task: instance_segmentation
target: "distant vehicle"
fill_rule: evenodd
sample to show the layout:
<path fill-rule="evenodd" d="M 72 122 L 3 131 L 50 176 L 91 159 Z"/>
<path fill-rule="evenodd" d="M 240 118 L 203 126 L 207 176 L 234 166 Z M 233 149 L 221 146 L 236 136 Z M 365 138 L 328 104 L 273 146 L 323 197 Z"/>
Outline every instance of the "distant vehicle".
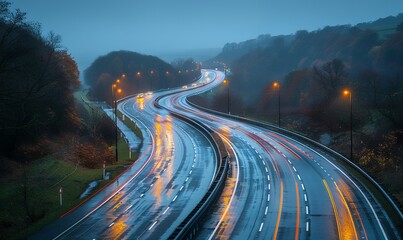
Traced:
<path fill-rule="evenodd" d="M 147 96 L 152 96 L 153 94 L 153 92 L 149 91 L 144 94 Z"/>
<path fill-rule="evenodd" d="M 183 89 L 187 89 L 188 87 L 189 86 L 185 85 L 181 88 Z"/>
<path fill-rule="evenodd" d="M 190 86 L 195 87 L 198 85 L 195 83 L 194 83 Z"/>
<path fill-rule="evenodd" d="M 157 112 L 156 117 L 156 121 L 159 122 L 165 122 L 170 121 L 170 119 L 169 112 L 167 110 L 163 109 L 159 109 Z"/>
<path fill-rule="evenodd" d="M 144 98 L 144 94 L 143 93 L 139 93 L 137 96 L 138 99 L 143 98 Z"/>

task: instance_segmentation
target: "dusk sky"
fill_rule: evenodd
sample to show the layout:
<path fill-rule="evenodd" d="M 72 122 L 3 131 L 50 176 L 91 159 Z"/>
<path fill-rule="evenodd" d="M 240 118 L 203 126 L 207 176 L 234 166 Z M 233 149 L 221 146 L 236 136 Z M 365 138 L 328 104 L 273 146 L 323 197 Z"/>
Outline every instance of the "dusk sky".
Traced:
<path fill-rule="evenodd" d="M 181 52 L 191 49 L 222 48 L 225 43 L 242 41 L 254 38 L 262 34 L 269 34 L 274 35 L 295 33 L 298 29 L 316 30 L 327 25 L 354 24 L 375 20 L 379 18 L 397 14 L 403 11 L 403 0 L 344 0 L 334 1 L 312 0 L 205 0 L 201 1 L 189 0 L 125 0 L 111 1 L 89 0 L 68 0 L 63 1 L 49 0 L 13 0 L 12 7 L 27 12 L 28 21 L 40 22 L 44 36 L 51 30 L 62 36 L 62 45 L 66 47 L 79 64 L 81 70 L 89 65 L 96 57 L 115 50 L 129 50 L 162 57 L 174 52 Z"/>

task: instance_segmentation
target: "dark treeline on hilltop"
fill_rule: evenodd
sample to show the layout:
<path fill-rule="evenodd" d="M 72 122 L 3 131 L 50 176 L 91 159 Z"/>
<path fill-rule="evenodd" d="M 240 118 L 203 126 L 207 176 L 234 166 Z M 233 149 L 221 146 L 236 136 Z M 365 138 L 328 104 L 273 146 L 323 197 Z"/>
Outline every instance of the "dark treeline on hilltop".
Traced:
<path fill-rule="evenodd" d="M 403 177 L 402 171 L 403 107 L 403 13 L 395 17 L 390 17 L 367 24 L 361 24 L 353 27 L 348 25 L 328 27 L 315 31 L 298 31 L 295 35 L 270 37 L 263 38 L 238 44 L 227 45 L 221 54 L 214 60 L 221 61 L 226 60 L 231 69 L 231 74 L 228 78 L 230 83 L 231 114 L 243 115 L 277 123 L 278 113 L 278 91 L 272 86 L 275 81 L 280 82 L 281 106 L 281 125 L 286 128 L 301 132 L 334 148 L 345 155 L 350 156 L 349 132 L 350 120 L 350 108 L 348 96 L 343 96 L 343 88 L 352 90 L 354 156 L 353 160 L 375 177 L 381 180 L 396 193 L 401 193 L 403 189 L 400 183 Z M 226 90 L 223 85 L 216 95 L 207 95 L 209 101 L 204 104 L 225 112 L 227 107 Z M 194 98 L 201 105 L 206 99 Z M 384 27 L 389 32 L 380 31 L 380 26 Z M 246 52 L 237 57 L 241 51 Z"/>
<path fill-rule="evenodd" d="M 119 87 L 123 90 L 122 96 L 143 92 L 180 86 L 188 83 L 199 75 L 198 66 L 193 60 L 179 60 L 171 65 L 154 56 L 150 56 L 128 51 L 115 51 L 98 58 L 92 63 L 90 67 L 85 70 L 85 82 L 91 87 L 90 95 L 99 100 L 105 100 L 110 103 L 112 96 L 111 87 L 117 79 L 120 79 Z"/>
<path fill-rule="evenodd" d="M 29 156 L 38 147 L 32 144 L 44 136 L 59 134 L 68 129 L 74 128 L 79 122 L 75 109 L 74 100 L 72 90 L 79 87 L 78 70 L 75 62 L 67 52 L 60 47 L 60 37 L 50 32 L 47 38 L 41 37 L 39 25 L 25 22 L 25 14 L 19 10 L 9 11 L 10 3 L 1 1 L 0 6 L 0 134 L 0 156 L 19 159 L 20 155 Z"/>

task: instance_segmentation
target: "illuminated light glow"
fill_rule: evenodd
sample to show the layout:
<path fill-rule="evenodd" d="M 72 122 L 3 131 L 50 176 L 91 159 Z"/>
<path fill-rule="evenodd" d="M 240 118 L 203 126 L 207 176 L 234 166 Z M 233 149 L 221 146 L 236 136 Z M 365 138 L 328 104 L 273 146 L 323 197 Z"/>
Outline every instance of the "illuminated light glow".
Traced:
<path fill-rule="evenodd" d="M 296 219 L 295 231 L 295 235 L 294 239 L 297 240 L 299 239 L 299 233 L 300 217 L 300 208 L 299 193 L 298 184 L 295 180 L 294 183 L 295 181 L 296 197 L 296 206 L 297 210 Z"/>
<path fill-rule="evenodd" d="M 150 230 L 156 225 L 157 221 L 156 221 L 147 229 Z"/>
<path fill-rule="evenodd" d="M 170 208 L 169 206 L 168 206 L 163 213 L 164 216 L 166 213 Z"/>
<path fill-rule="evenodd" d="M 328 193 L 329 197 L 330 198 L 334 213 L 338 231 L 339 239 L 342 239 L 340 226 L 340 222 L 337 209 L 336 206 L 333 196 L 325 179 L 323 179 L 323 182 Z"/>
<path fill-rule="evenodd" d="M 334 184 L 341 198 L 342 202 L 344 206 L 347 211 L 349 219 L 349 222 L 345 221 L 343 221 L 343 225 L 342 230 L 343 228 L 343 234 L 345 238 L 350 238 L 352 237 L 351 234 L 355 234 L 354 235 L 355 239 L 358 239 L 357 231 L 356 230 L 352 215 L 348 205 L 341 190 L 339 188 L 336 182 L 334 182 Z M 352 233 L 351 232 L 352 230 Z"/>
<path fill-rule="evenodd" d="M 259 232 L 261 232 L 264 224 L 263 221 L 260 225 Z"/>
<path fill-rule="evenodd" d="M 281 180 L 280 183 L 280 198 L 278 212 L 276 223 L 275 229 L 273 237 L 274 240 L 278 239 L 277 238 L 278 232 L 281 220 L 282 207 L 283 203 L 283 184 Z"/>

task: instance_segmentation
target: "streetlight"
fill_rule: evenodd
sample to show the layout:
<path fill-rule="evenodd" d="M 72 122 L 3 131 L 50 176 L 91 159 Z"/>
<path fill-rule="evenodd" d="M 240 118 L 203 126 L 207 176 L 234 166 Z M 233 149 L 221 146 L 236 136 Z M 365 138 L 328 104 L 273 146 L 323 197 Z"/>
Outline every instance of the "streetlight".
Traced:
<path fill-rule="evenodd" d="M 352 102 L 352 91 L 348 89 L 347 89 L 343 91 L 343 95 L 345 96 L 349 96 L 350 106 L 350 160 L 353 161 L 353 116 L 352 111 L 353 107 Z"/>
<path fill-rule="evenodd" d="M 117 114 L 117 95 L 122 93 L 122 89 L 117 89 L 115 95 L 115 99 L 114 103 L 115 107 L 114 105 L 115 111 L 114 110 L 115 114 L 115 143 L 116 147 L 115 151 L 116 163 L 118 160 L 118 132 L 117 117 L 118 119 Z"/>
<path fill-rule="evenodd" d="M 226 78 L 223 82 L 224 85 L 227 85 L 227 111 L 229 115 L 230 113 L 230 98 L 229 85 L 230 85 L 228 80 Z"/>
<path fill-rule="evenodd" d="M 118 88 L 120 89 L 117 88 L 120 82 L 120 79 L 117 79 L 114 84 L 113 83 L 111 87 L 112 91 L 112 99 L 114 107 L 114 113 L 115 131 L 115 143 L 116 147 L 115 152 L 116 161 L 118 161 L 118 135 L 117 116 L 117 94 L 121 94 L 122 93 L 122 89 Z M 127 76 L 124 74 L 122 74 L 121 78 L 125 78 Z"/>
<path fill-rule="evenodd" d="M 281 117 L 280 106 L 280 84 L 278 82 L 274 82 L 273 85 L 274 88 L 277 89 L 278 95 L 278 125 L 279 129 L 281 125 L 280 119 L 281 119 L 280 115 Z"/>

